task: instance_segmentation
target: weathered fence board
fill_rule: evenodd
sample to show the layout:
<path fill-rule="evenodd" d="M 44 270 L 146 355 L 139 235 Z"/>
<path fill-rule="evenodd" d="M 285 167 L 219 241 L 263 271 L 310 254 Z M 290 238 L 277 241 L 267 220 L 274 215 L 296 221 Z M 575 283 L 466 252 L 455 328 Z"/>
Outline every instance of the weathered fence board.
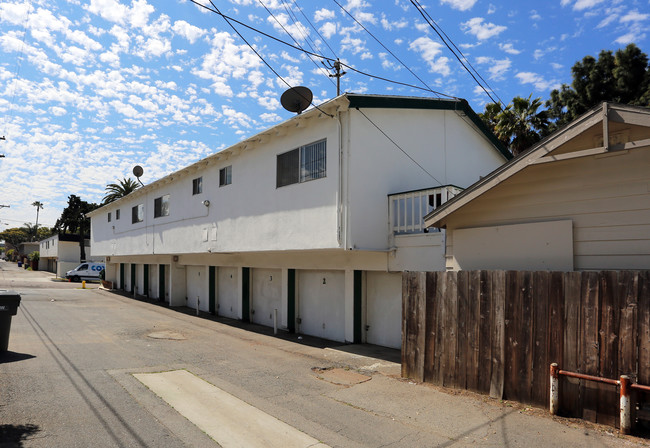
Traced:
<path fill-rule="evenodd" d="M 478 391 L 492 396 L 545 406 L 548 402 L 548 369 L 551 362 L 557 362 L 561 369 L 615 379 L 625 373 L 643 384 L 650 384 L 650 271 L 556 272 L 480 271 L 405 273 L 403 277 L 402 366 L 403 376 L 444 386 Z M 617 393 L 614 387 L 566 377 L 561 377 L 561 412 L 612 425 L 618 425 Z"/>

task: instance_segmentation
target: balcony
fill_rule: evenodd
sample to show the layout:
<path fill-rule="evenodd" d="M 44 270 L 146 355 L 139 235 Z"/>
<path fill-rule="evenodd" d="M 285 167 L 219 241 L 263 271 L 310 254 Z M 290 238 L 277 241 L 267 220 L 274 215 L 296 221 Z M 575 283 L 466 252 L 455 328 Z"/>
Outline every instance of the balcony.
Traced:
<path fill-rule="evenodd" d="M 425 229 L 423 223 L 423 218 L 432 211 L 460 193 L 463 189 L 453 186 L 444 186 L 435 188 L 411 191 L 402 193 L 392 194 L 388 196 L 389 204 L 389 215 L 391 230 L 394 235 L 403 235 L 424 233 Z M 428 231 L 435 232 L 440 231 L 437 229 L 432 229 Z"/>

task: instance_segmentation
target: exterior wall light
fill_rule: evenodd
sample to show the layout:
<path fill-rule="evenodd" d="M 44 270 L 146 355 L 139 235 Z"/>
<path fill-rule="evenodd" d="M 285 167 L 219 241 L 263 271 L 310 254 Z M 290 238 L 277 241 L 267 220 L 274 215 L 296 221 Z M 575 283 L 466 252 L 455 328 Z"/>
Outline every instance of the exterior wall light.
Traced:
<path fill-rule="evenodd" d="M 210 201 L 208 200 L 204 200 L 203 203 L 204 206 L 209 207 L 210 205 Z"/>

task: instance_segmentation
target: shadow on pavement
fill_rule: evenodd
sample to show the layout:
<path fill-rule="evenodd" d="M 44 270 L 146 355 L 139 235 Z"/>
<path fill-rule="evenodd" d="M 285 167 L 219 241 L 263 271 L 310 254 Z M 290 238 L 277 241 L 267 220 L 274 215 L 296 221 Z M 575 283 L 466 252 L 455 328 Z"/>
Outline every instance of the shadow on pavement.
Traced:
<path fill-rule="evenodd" d="M 0 425 L 0 447 L 22 447 L 24 440 L 40 431 L 40 428 L 36 425 L 29 424 L 25 425 Z"/>
<path fill-rule="evenodd" d="M 273 328 L 257 324 L 215 315 L 204 311 L 200 311 L 198 317 L 216 322 L 253 333 L 265 335 L 311 347 L 324 349 L 329 348 L 344 352 L 378 359 L 390 362 L 401 363 L 401 351 L 397 349 L 392 349 L 384 347 L 367 344 L 349 344 L 296 333 L 291 333 L 283 329 L 279 329 L 277 334 L 273 334 Z M 179 306 L 171 307 L 165 302 L 139 295 L 135 295 L 135 299 L 132 293 L 113 288 L 110 292 L 139 301 L 174 310 L 180 313 L 187 315 L 197 316 L 196 309 L 183 306 Z"/>
<path fill-rule="evenodd" d="M 4 352 L 0 352 L 0 364 L 21 361 L 34 358 L 34 355 L 19 353 L 8 351 Z M 4 439 L 0 438 L 0 442 Z"/>

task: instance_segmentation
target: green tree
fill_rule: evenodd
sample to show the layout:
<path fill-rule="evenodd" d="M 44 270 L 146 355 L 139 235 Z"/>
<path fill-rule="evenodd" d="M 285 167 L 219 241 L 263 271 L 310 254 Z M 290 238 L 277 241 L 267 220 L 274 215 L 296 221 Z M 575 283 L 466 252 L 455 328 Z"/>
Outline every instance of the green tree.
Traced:
<path fill-rule="evenodd" d="M 29 241 L 30 235 L 25 228 L 16 228 L 7 229 L 0 233 L 0 239 L 4 240 L 6 244 L 8 244 L 14 248 L 17 248 L 19 244 Z"/>
<path fill-rule="evenodd" d="M 131 193 L 140 187 L 140 186 L 137 182 L 130 178 L 124 178 L 117 183 L 112 183 L 107 185 L 105 189 L 106 193 L 101 204 L 105 205 L 124 197 Z"/>
<path fill-rule="evenodd" d="M 553 90 L 546 104 L 550 116 L 553 121 L 552 126 L 553 130 L 565 125 L 601 102 L 606 101 L 643 106 L 650 106 L 650 69 L 648 65 L 648 56 L 644 53 L 634 44 L 630 44 L 624 49 L 619 49 L 614 53 L 608 50 L 601 51 L 597 59 L 592 56 L 586 56 L 572 67 L 572 76 L 573 80 L 571 86 L 563 84 L 560 89 Z"/>
<path fill-rule="evenodd" d="M 548 134 L 549 126 L 549 116 L 547 110 L 539 110 L 542 105 L 541 98 L 532 99 L 532 94 L 527 98 L 517 97 L 513 98 L 512 102 L 502 110 L 497 104 L 492 103 L 487 105 L 484 113 L 480 115 L 486 124 L 494 133 L 497 137 L 515 156 L 532 145 Z"/>
<path fill-rule="evenodd" d="M 68 196 L 68 205 L 62 212 L 61 217 L 55 222 L 54 230 L 59 233 L 67 234 L 67 233 L 79 235 L 80 245 L 80 260 L 85 262 L 86 258 L 84 240 L 88 235 L 90 227 L 90 218 L 85 215 L 99 207 L 97 204 L 91 203 L 81 200 L 81 198 L 75 195 Z"/>

